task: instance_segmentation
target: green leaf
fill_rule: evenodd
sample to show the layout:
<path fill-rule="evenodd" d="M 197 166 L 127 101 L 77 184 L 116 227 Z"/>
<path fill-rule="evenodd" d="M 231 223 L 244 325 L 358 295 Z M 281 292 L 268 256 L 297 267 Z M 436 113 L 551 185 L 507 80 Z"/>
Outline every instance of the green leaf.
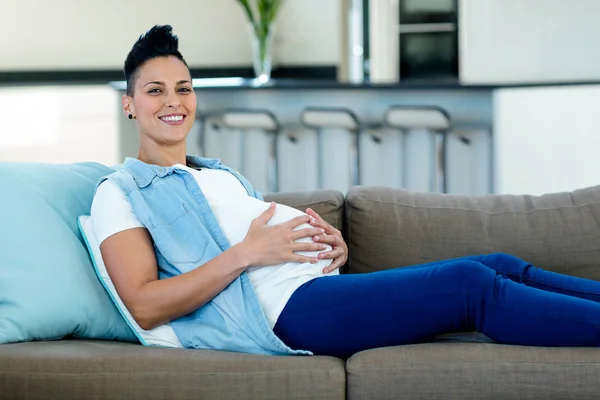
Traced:
<path fill-rule="evenodd" d="M 275 20 L 284 0 L 237 0 L 244 9 L 249 21 L 254 25 L 256 29 L 264 32 L 269 30 L 269 28 Z"/>
<path fill-rule="evenodd" d="M 256 22 L 250 5 L 248 1 L 249 0 L 237 0 L 242 6 L 244 10 L 246 13 L 248 19 L 254 26 L 256 23 Z"/>

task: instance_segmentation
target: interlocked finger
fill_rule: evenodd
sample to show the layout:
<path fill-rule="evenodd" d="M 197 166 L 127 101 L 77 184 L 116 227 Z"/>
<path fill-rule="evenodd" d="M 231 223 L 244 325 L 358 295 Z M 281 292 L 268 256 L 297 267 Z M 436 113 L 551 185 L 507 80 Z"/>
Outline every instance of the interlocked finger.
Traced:
<path fill-rule="evenodd" d="M 318 236 L 324 234 L 324 230 L 321 228 L 314 228 L 310 227 L 312 228 L 306 228 L 295 231 L 292 232 L 291 236 L 290 236 L 292 240 L 296 240 L 298 239 Z"/>
<path fill-rule="evenodd" d="M 306 252 L 315 252 L 320 251 L 327 250 L 327 246 L 324 244 L 309 242 L 298 242 L 293 245 L 293 251 L 295 252 L 299 251 Z"/>

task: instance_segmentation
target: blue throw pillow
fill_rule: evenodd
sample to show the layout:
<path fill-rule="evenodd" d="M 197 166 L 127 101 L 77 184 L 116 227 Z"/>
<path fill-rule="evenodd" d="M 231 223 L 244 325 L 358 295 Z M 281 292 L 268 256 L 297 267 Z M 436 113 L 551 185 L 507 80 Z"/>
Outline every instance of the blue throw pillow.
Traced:
<path fill-rule="evenodd" d="M 81 338 L 126 341 L 137 341 L 136 337 L 115 307 L 96 276 L 84 242 L 78 228 L 78 216 L 89 213 L 96 183 L 99 178 L 112 172 L 111 168 L 95 163 L 83 163 L 59 165 L 36 163 L 0 163 L 0 343 L 58 339 L 70 335 Z"/>

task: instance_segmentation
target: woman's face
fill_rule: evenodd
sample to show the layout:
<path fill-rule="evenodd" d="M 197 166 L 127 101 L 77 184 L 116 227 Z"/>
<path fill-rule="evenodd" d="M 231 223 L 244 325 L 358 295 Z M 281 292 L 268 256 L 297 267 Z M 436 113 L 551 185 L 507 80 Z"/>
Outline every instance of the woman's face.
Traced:
<path fill-rule="evenodd" d="M 185 140 L 194 123 L 197 103 L 188 68 L 175 56 L 153 58 L 139 67 L 132 98 L 128 96 L 123 97 L 124 108 L 126 115 L 133 114 L 136 119 L 141 140 L 148 139 L 160 144 L 174 144 Z"/>

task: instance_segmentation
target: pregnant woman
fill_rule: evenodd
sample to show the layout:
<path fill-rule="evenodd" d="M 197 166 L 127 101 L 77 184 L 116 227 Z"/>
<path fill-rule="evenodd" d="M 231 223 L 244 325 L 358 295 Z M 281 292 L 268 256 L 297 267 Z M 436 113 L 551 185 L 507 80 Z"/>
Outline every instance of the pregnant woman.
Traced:
<path fill-rule="evenodd" d="M 341 234 L 311 209 L 301 212 L 283 205 L 266 203 L 243 176 L 214 159 L 186 156 L 186 140 L 194 121 L 197 101 L 188 67 L 178 48 L 178 40 L 169 26 L 156 26 L 140 37 L 124 61 L 128 92 L 123 97 L 124 114 L 137 126 L 140 142 L 137 158 L 126 159 L 123 168 L 104 178 L 98 184 L 91 211 L 92 224 L 108 272 L 123 303 L 141 328 L 148 329 L 168 324 L 185 348 L 204 348 L 260 354 L 323 354 L 345 357 L 367 348 L 423 342 L 443 333 L 476 330 L 501 343 L 554 346 L 597 346 L 600 342 L 600 283 L 544 271 L 511 255 L 497 254 L 474 256 L 366 274 L 338 274 L 338 268 L 345 263 L 348 251 Z"/>

